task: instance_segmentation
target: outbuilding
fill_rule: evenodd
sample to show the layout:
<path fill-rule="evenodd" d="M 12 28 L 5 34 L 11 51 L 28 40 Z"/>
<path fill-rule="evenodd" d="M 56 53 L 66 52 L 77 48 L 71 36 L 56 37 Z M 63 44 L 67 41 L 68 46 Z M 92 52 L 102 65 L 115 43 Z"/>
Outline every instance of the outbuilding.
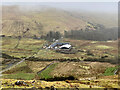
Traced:
<path fill-rule="evenodd" d="M 59 47 L 61 49 L 71 49 L 71 45 L 70 44 L 66 44 Z"/>

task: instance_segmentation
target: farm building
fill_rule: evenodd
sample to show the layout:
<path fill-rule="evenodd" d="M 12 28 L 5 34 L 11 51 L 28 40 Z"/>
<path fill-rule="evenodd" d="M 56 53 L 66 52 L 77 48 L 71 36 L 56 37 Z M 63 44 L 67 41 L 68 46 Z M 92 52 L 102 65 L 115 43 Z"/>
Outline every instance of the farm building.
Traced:
<path fill-rule="evenodd" d="M 70 44 L 67 44 L 60 46 L 60 49 L 71 49 L 71 45 Z"/>
<path fill-rule="evenodd" d="M 48 48 L 51 49 L 70 49 L 71 47 L 72 46 L 68 43 L 62 43 L 59 42 L 51 44 Z"/>

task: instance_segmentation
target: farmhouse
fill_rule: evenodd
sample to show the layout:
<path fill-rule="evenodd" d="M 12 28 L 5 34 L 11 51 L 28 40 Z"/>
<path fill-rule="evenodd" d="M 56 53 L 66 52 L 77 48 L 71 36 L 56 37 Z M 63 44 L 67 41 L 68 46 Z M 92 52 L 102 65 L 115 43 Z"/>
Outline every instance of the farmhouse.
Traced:
<path fill-rule="evenodd" d="M 52 49 L 70 49 L 71 47 L 72 46 L 68 43 L 64 43 L 56 42 L 58 43 L 54 43 L 47 48 Z"/>
<path fill-rule="evenodd" d="M 70 44 L 67 44 L 60 46 L 60 49 L 71 49 L 71 45 Z"/>

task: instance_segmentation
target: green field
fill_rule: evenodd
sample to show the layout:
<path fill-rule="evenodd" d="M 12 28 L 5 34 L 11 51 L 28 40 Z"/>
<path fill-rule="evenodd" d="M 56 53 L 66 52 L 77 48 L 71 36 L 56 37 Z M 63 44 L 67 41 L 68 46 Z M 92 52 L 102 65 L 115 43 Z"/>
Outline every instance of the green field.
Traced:
<path fill-rule="evenodd" d="M 45 41 L 43 40 L 37 40 L 29 38 L 22 38 L 19 42 L 19 44 L 17 48 L 14 47 L 16 46 L 18 42 L 17 43 L 18 39 L 16 38 L 11 38 L 5 37 L 4 39 L 3 37 L 2 44 L 2 52 L 3 52 L 11 56 L 14 56 L 19 58 L 24 57 L 28 57 L 34 55 L 34 53 L 38 52 L 40 48 L 41 48 Z"/>
<path fill-rule="evenodd" d="M 53 69 L 54 69 L 57 64 L 57 63 L 51 65 L 50 66 L 39 74 L 38 75 L 39 78 L 47 80 L 46 79 L 52 78 L 54 77 L 50 74 Z"/>
<path fill-rule="evenodd" d="M 2 78 L 7 79 L 22 79 L 25 80 L 23 79 L 27 80 L 34 79 L 35 75 L 35 72 L 34 74 L 30 68 L 29 68 L 25 62 L 25 61 L 16 66 L 7 71 L 3 72 L 3 74 Z"/>
<path fill-rule="evenodd" d="M 34 73 L 18 73 L 14 74 L 7 74 L 3 75 L 3 77 L 1 78 L 8 79 L 15 79 L 26 80 L 30 80 L 34 79 L 35 75 Z"/>
<path fill-rule="evenodd" d="M 103 75 L 107 76 L 114 75 L 114 72 L 120 68 L 120 66 L 115 66 L 117 67 L 111 67 L 107 68 Z"/>

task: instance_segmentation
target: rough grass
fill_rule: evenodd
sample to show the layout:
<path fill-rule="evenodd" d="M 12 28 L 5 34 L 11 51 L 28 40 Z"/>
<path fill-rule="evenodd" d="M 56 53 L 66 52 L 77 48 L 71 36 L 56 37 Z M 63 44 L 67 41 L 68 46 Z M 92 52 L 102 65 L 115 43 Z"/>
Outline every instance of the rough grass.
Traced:
<path fill-rule="evenodd" d="M 29 85 L 29 87 L 23 86 L 14 85 L 14 87 L 13 86 L 13 84 L 17 81 L 19 80 L 13 79 L 1 79 L 2 82 L 1 85 L 2 88 L 12 88 L 11 90 L 13 90 L 13 88 L 19 88 L 23 89 L 21 88 L 30 88 L 34 87 L 38 88 L 40 87 L 44 89 L 46 88 L 44 87 L 49 87 L 53 86 L 59 90 L 59 88 L 64 88 L 66 90 L 72 89 L 77 87 L 77 88 L 81 89 L 79 88 L 89 88 L 91 90 L 96 90 L 96 88 L 102 88 L 99 90 L 104 90 L 106 88 L 120 88 L 119 84 L 118 86 L 118 82 L 119 82 L 117 78 L 118 78 L 117 74 L 116 76 L 112 76 L 107 78 L 105 75 L 104 79 L 99 79 L 93 80 L 87 81 L 89 80 L 85 80 L 77 81 L 79 80 L 70 81 L 72 80 L 60 81 L 56 81 L 50 82 L 52 81 L 47 81 L 35 80 L 35 83 L 34 84 L 30 82 L 34 81 L 32 80 L 21 80 L 23 81 Z M 113 78 L 115 77 L 116 79 Z M 91 85 L 91 89 L 90 87 Z"/>
<path fill-rule="evenodd" d="M 43 61 L 26 61 L 27 66 L 35 73 L 39 72 L 41 70 L 51 63 L 50 61 L 46 62 L 48 61 L 44 62 L 46 61 L 41 62 Z"/>
<path fill-rule="evenodd" d="M 96 48 L 103 49 L 109 49 L 113 47 L 109 46 L 103 45 L 100 45 L 96 46 Z"/>

